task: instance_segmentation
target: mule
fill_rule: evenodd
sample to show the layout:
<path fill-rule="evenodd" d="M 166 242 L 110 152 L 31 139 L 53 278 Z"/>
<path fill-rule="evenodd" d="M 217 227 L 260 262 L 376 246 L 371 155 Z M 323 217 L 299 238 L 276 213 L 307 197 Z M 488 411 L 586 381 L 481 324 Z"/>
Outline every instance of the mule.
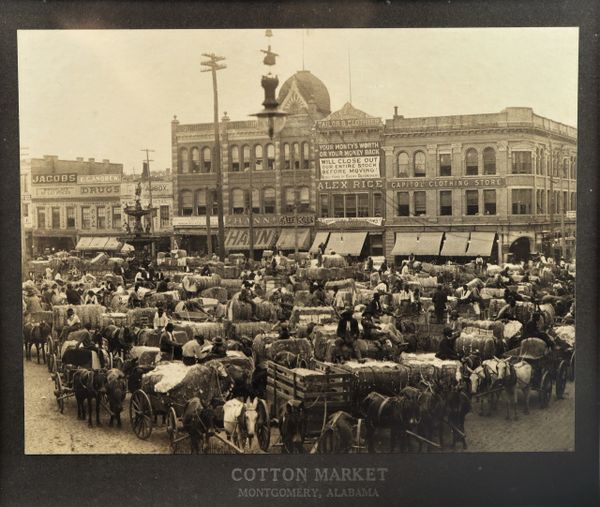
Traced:
<path fill-rule="evenodd" d="M 249 398 L 244 402 L 237 398 L 232 398 L 223 405 L 223 424 L 228 440 L 232 440 L 235 445 L 242 448 L 252 448 L 253 439 L 256 433 L 256 426 L 258 418 L 257 406 L 258 402 L 258 397 L 251 402 Z"/>
<path fill-rule="evenodd" d="M 469 373 L 469 380 L 472 396 L 477 396 L 480 404 L 479 416 L 484 415 L 485 403 L 487 399 L 488 410 L 486 415 L 490 416 L 492 411 L 496 409 L 499 393 L 495 391 L 499 386 L 498 369 L 499 359 L 490 359 L 482 362 L 482 364 L 473 370 L 466 365 L 466 368 Z"/>
<path fill-rule="evenodd" d="M 279 421 L 279 430 L 282 442 L 282 454 L 300 454 L 304 453 L 304 443 L 307 431 L 307 416 L 304 403 L 296 400 L 289 400 L 281 409 Z"/>
<path fill-rule="evenodd" d="M 127 391 L 127 383 L 125 375 L 121 370 L 115 368 L 108 370 L 106 376 L 106 395 L 110 411 L 110 420 L 109 425 L 111 428 L 116 421 L 117 427 L 121 428 L 121 413 L 123 409 L 123 403 L 125 399 Z"/>
<path fill-rule="evenodd" d="M 45 365 L 46 361 L 46 352 L 44 346 L 52 330 L 50 325 L 44 321 L 36 324 L 26 323 L 23 327 L 23 334 L 25 346 L 25 352 L 27 360 L 31 360 L 31 349 L 34 344 L 36 348 L 37 358 L 37 363 L 40 364 L 40 349 L 42 354 L 42 360 Z"/>
<path fill-rule="evenodd" d="M 459 381 L 448 393 L 446 397 L 446 413 L 449 425 L 452 435 L 452 448 L 454 449 L 458 440 L 462 441 L 463 449 L 467 448 L 466 436 L 464 424 L 466 416 L 471 410 L 471 400 L 469 394 L 469 387 L 467 383 L 463 381 Z"/>
<path fill-rule="evenodd" d="M 513 410 L 514 420 L 518 420 L 517 408 L 518 394 L 518 388 L 523 392 L 525 405 L 524 412 L 527 416 L 529 412 L 529 400 L 532 372 L 532 366 L 525 361 L 520 361 L 514 364 L 508 359 L 504 359 L 499 361 L 498 370 L 498 376 L 504 388 L 504 392 L 506 399 L 506 419 L 510 421 L 510 409 L 512 405 Z"/>
<path fill-rule="evenodd" d="M 368 452 L 375 453 L 375 435 L 377 430 L 383 428 L 390 428 L 390 452 L 394 452 L 397 441 L 401 451 L 408 448 L 407 430 L 415 429 L 420 421 L 419 406 L 412 396 L 407 395 L 406 393 L 391 397 L 384 396 L 376 392 L 372 392 L 360 403 L 360 409 L 366 420 L 366 437 Z"/>
<path fill-rule="evenodd" d="M 100 399 L 106 392 L 106 373 L 102 370 L 90 370 L 79 368 L 73 374 L 73 389 L 77 403 L 78 415 L 78 419 L 85 420 L 86 418 L 85 401 L 87 400 L 88 410 L 88 426 L 93 428 L 92 419 L 92 400 L 95 400 L 95 404 L 96 422 L 97 426 L 101 426 L 100 417 Z"/>
<path fill-rule="evenodd" d="M 420 421 L 417 427 L 418 433 L 427 439 L 433 442 L 433 435 L 437 432 L 439 444 L 442 448 L 444 444 L 443 439 L 444 422 L 443 422 L 446 410 L 445 403 L 445 398 L 442 394 L 443 390 L 442 385 L 437 382 L 432 383 L 428 382 L 423 382 L 423 389 L 418 399 L 420 415 Z M 423 441 L 419 440 L 419 453 L 422 449 Z M 427 450 L 430 450 L 431 445 L 427 443 Z"/>
<path fill-rule="evenodd" d="M 339 411 L 334 413 L 330 416 L 324 429 L 318 439 L 316 451 L 321 454 L 334 454 L 347 453 L 351 452 L 355 443 L 355 435 L 359 432 L 358 427 L 359 420 L 348 413 L 343 411 Z M 358 434 L 358 439 L 360 439 L 360 434 Z"/>
<path fill-rule="evenodd" d="M 200 443 L 202 443 L 202 452 L 207 454 L 208 450 L 209 437 L 215 433 L 215 413 L 212 407 L 205 407 L 202 402 L 197 396 L 189 400 L 186 404 L 183 411 L 182 420 L 183 429 L 190 437 L 190 454 L 200 454 Z"/>

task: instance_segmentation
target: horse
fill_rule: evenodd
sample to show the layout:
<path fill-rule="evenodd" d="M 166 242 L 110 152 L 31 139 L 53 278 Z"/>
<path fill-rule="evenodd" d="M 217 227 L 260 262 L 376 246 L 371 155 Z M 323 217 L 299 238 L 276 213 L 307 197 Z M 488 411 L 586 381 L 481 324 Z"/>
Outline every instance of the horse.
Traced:
<path fill-rule="evenodd" d="M 215 433 L 215 411 L 211 406 L 205 407 L 202 402 L 197 396 L 188 400 L 184 407 L 182 418 L 183 430 L 189 434 L 190 438 L 190 454 L 199 454 L 200 450 L 200 442 L 202 442 L 202 451 L 207 454 L 208 448 L 208 438 Z"/>
<path fill-rule="evenodd" d="M 375 453 L 375 433 L 378 428 L 390 428 L 390 452 L 394 452 L 397 440 L 401 450 L 407 447 L 406 431 L 415 428 L 420 421 L 419 405 L 413 398 L 405 393 L 392 397 L 384 396 L 376 392 L 371 392 L 360 404 L 361 413 L 366 417 L 366 437 L 368 452 Z"/>
<path fill-rule="evenodd" d="M 307 429 L 307 414 L 303 402 L 296 400 L 290 400 L 281 408 L 279 420 L 279 430 L 282 442 L 282 454 L 300 454 L 304 453 L 304 441 L 306 437 Z"/>
<path fill-rule="evenodd" d="M 348 413 L 344 411 L 337 411 L 330 416 L 325 427 L 318 439 L 316 447 L 316 452 L 323 454 L 334 454 L 349 453 L 353 448 L 355 441 L 355 436 L 358 432 L 358 440 L 360 436 L 359 420 Z"/>
<path fill-rule="evenodd" d="M 469 373 L 469 379 L 471 390 L 471 395 L 479 395 L 480 408 L 479 415 L 483 415 L 485 398 L 489 397 L 488 404 L 488 409 L 487 416 L 491 415 L 491 411 L 495 410 L 499 395 L 494 390 L 499 386 L 498 379 L 498 365 L 500 361 L 497 359 L 490 359 L 482 362 L 481 366 L 472 369 L 465 365 L 466 368 Z"/>
<path fill-rule="evenodd" d="M 223 404 L 223 424 L 228 440 L 232 440 L 235 445 L 244 449 L 247 443 L 250 449 L 252 446 L 253 438 L 256 433 L 256 425 L 258 417 L 257 407 L 258 401 L 258 397 L 251 401 L 248 397 L 244 403 L 238 398 L 232 398 Z"/>
<path fill-rule="evenodd" d="M 114 368 L 107 371 L 106 376 L 106 394 L 110 411 L 110 419 L 109 426 L 113 427 L 113 422 L 116 421 L 117 426 L 121 428 L 121 419 L 120 415 L 123 409 L 123 403 L 125 399 L 127 391 L 127 384 L 125 374 L 119 369 Z"/>
<path fill-rule="evenodd" d="M 86 412 L 84 403 L 87 398 L 88 405 L 88 426 L 93 428 L 92 419 L 92 400 L 94 399 L 96 403 L 96 422 L 97 426 L 101 426 L 100 417 L 100 398 L 106 391 L 106 373 L 102 370 L 90 370 L 79 368 L 73 373 L 73 389 L 77 401 L 78 419 L 86 420 Z"/>
<path fill-rule="evenodd" d="M 420 421 L 418 425 L 419 434 L 430 440 L 437 429 L 439 444 L 443 448 L 443 432 L 444 428 L 443 424 L 444 416 L 446 411 L 445 402 L 445 398 L 442 394 L 443 390 L 443 385 L 438 381 L 431 383 L 422 378 L 421 382 L 424 388 L 418 398 L 420 417 Z M 419 441 L 419 453 L 422 449 L 423 441 Z M 432 445 L 428 445 L 428 451 Z"/>
<path fill-rule="evenodd" d="M 532 366 L 525 361 L 520 361 L 514 364 L 508 359 L 499 360 L 498 367 L 498 377 L 504 388 L 504 393 L 506 397 L 506 419 L 510 421 L 510 407 L 513 407 L 514 420 L 518 420 L 517 409 L 518 393 L 518 389 L 521 389 L 524 395 L 525 406 L 524 413 L 529 414 L 529 399 L 532 371 Z"/>
<path fill-rule="evenodd" d="M 108 341 L 108 351 L 114 355 L 118 355 L 122 356 L 130 350 L 135 343 L 136 339 L 136 335 L 130 327 L 110 325 L 100 330 L 100 336 Z"/>
<path fill-rule="evenodd" d="M 35 344 L 37 355 L 37 363 L 40 364 L 40 351 L 41 349 L 43 363 L 46 363 L 46 353 L 44 347 L 44 345 L 51 333 L 51 326 L 44 321 L 36 324 L 26 323 L 23 327 L 23 332 L 25 347 L 26 358 L 31 361 L 31 347 Z"/>

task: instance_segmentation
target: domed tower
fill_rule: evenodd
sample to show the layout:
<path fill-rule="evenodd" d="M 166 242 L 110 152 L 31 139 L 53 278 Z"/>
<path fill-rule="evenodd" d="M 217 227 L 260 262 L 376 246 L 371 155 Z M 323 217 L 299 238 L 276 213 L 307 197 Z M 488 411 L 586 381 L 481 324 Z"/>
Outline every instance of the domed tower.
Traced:
<path fill-rule="evenodd" d="M 297 72 L 285 81 L 281 87 L 278 96 L 278 101 L 282 109 L 293 115 L 298 114 L 308 114 L 321 118 L 330 114 L 330 97 L 327 89 L 323 82 L 307 70 L 302 70 Z"/>

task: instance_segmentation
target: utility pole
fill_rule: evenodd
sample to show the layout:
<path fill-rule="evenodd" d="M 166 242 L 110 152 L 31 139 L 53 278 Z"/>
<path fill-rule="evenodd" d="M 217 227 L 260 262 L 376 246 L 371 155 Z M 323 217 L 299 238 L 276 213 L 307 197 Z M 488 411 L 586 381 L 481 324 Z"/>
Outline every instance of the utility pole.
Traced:
<path fill-rule="evenodd" d="M 224 230 L 222 177 L 220 140 L 218 106 L 217 70 L 225 69 L 226 65 L 217 63 L 226 59 L 224 57 L 218 56 L 213 53 L 203 53 L 202 56 L 208 58 L 208 61 L 201 62 L 201 66 L 207 67 L 200 72 L 212 72 L 214 104 L 214 145 L 215 147 L 214 151 L 215 165 L 217 177 L 217 184 L 216 188 L 217 194 L 218 218 L 218 229 L 219 257 L 221 261 L 224 261 L 225 255 L 225 237 Z"/>
<path fill-rule="evenodd" d="M 565 225 L 564 221 L 565 215 L 565 203 L 563 187 L 563 174 L 564 160 L 562 160 L 562 166 L 559 166 L 560 198 L 560 228 L 561 234 L 560 241 L 561 253 L 561 257 L 566 257 L 565 230 Z M 564 149 L 564 145 L 562 145 L 560 151 L 560 157 L 562 158 Z"/>
<path fill-rule="evenodd" d="M 253 189 L 254 191 L 253 182 L 253 165 L 254 164 L 250 163 L 249 172 L 249 210 L 248 214 L 249 220 L 249 256 L 252 261 L 254 261 L 254 234 L 253 211 Z"/>
<path fill-rule="evenodd" d="M 294 209 L 293 207 L 294 215 L 294 251 L 295 255 L 294 257 L 296 264 L 298 261 L 298 216 L 297 212 L 298 208 L 298 192 L 296 180 L 296 169 L 294 165 L 293 170 L 293 175 L 294 197 Z"/>
<path fill-rule="evenodd" d="M 212 257 L 212 237 L 211 220 L 213 208 L 214 197 L 212 189 L 206 189 L 206 199 L 207 209 L 206 216 L 207 238 L 207 253 L 209 257 Z"/>
<path fill-rule="evenodd" d="M 551 140 L 550 142 L 550 183 L 550 199 L 548 204 L 550 213 L 550 221 L 551 243 L 551 250 L 552 258 L 554 255 L 554 243 L 555 239 L 554 218 L 554 212 L 555 202 L 553 185 L 555 162 L 555 156 Z"/>
<path fill-rule="evenodd" d="M 149 160 L 149 153 L 156 151 L 148 148 L 144 148 L 139 151 L 146 152 L 146 163 L 148 179 L 149 204 L 149 208 L 152 209 L 152 200 L 151 179 L 150 162 L 154 160 Z M 150 215 L 150 228 L 151 234 L 154 234 L 154 224 L 153 222 L 154 218 L 154 214 L 153 209 Z M 155 257 L 155 245 L 153 240 L 151 243 L 151 254 L 153 261 Z"/>

